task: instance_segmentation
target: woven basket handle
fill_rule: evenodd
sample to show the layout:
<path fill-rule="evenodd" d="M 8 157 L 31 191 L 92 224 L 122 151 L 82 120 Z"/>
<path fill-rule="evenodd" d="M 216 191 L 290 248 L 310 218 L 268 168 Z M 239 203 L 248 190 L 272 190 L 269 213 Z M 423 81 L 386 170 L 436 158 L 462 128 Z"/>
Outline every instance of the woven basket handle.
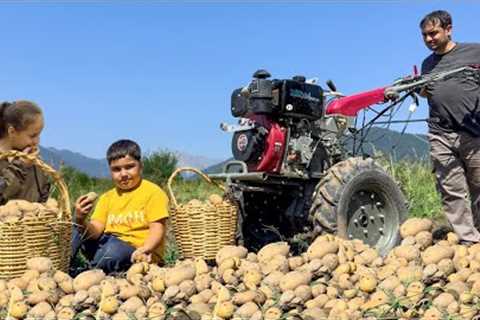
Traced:
<path fill-rule="evenodd" d="M 23 159 L 28 161 L 35 165 L 46 174 L 53 179 L 54 183 L 57 185 L 60 195 L 58 218 L 61 219 L 64 217 L 64 213 L 68 218 L 71 218 L 70 198 L 69 197 L 68 189 L 62 177 L 58 172 L 38 158 L 36 155 L 26 153 L 12 150 L 13 151 L 0 152 L 0 160 L 8 159 L 10 158 Z"/>
<path fill-rule="evenodd" d="M 222 185 L 216 182 L 211 180 L 209 177 L 199 170 L 195 168 L 189 167 L 181 167 L 183 168 L 178 168 L 172 173 L 167 182 L 167 188 L 170 198 L 172 201 L 174 206 L 178 208 L 178 204 L 173 192 L 171 185 L 174 179 L 178 174 L 182 172 L 187 171 L 193 172 L 199 175 L 205 180 L 209 183 L 214 185 L 218 187 L 223 191 L 225 191 L 225 187 Z"/>

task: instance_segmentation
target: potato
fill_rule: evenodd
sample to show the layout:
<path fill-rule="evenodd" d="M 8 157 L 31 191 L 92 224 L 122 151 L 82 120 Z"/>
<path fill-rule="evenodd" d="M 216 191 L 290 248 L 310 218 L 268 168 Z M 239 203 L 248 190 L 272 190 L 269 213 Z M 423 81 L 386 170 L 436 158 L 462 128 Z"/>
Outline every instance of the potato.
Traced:
<path fill-rule="evenodd" d="M 19 288 L 15 286 L 7 288 L 10 292 L 10 303 L 14 302 L 21 301 L 24 299 L 24 295 L 22 290 Z"/>
<path fill-rule="evenodd" d="M 197 277 L 199 275 L 208 273 L 210 269 L 204 259 L 200 258 L 196 258 L 195 261 L 195 268 Z"/>
<path fill-rule="evenodd" d="M 43 319 L 49 312 L 53 311 L 53 310 L 49 303 L 45 302 L 41 302 L 39 303 L 29 310 L 28 315 L 34 318 L 39 319 Z"/>
<path fill-rule="evenodd" d="M 142 306 L 138 308 L 134 314 L 134 319 L 147 319 L 147 308 L 146 306 Z"/>
<path fill-rule="evenodd" d="M 309 260 L 309 261 L 314 259 L 317 258 L 321 259 L 324 256 L 330 253 L 334 254 L 338 252 L 339 247 L 337 243 L 332 241 L 326 241 L 319 237 L 311 244 L 307 250 L 307 256 Z"/>
<path fill-rule="evenodd" d="M 229 246 L 225 246 L 217 252 L 215 259 L 217 266 L 221 266 L 219 265 L 225 260 L 232 257 L 236 257 L 240 259 L 241 259 L 245 258 L 248 252 L 248 251 L 245 247 L 228 245 Z"/>
<path fill-rule="evenodd" d="M 184 293 L 187 298 L 191 297 L 196 291 L 195 283 L 191 280 L 185 280 L 180 283 L 179 286 L 180 291 Z"/>
<path fill-rule="evenodd" d="M 113 296 L 109 296 L 102 300 L 100 304 L 100 310 L 108 314 L 112 314 L 116 312 L 118 309 L 120 305 L 120 303 L 117 298 Z"/>
<path fill-rule="evenodd" d="M 100 284 L 103 279 L 104 281 L 105 275 L 105 274 L 102 270 L 97 269 L 85 271 L 76 276 L 73 282 L 73 287 L 76 292 L 80 291 L 81 290 L 88 290 L 91 286 L 95 285 Z"/>
<path fill-rule="evenodd" d="M 26 301 L 31 305 L 35 305 L 41 302 L 46 302 L 50 295 L 48 291 L 38 291 L 36 292 L 30 293 L 27 297 Z"/>
<path fill-rule="evenodd" d="M 169 287 L 165 290 L 165 291 L 162 297 L 163 300 L 165 301 L 174 297 L 180 292 L 180 288 L 178 286 L 174 285 Z"/>
<path fill-rule="evenodd" d="M 325 254 L 321 260 L 322 263 L 321 264 L 325 266 L 329 271 L 333 271 L 339 264 L 339 260 L 337 255 L 332 253 L 332 254 Z M 316 260 L 314 259 L 313 259 L 312 262 Z"/>
<path fill-rule="evenodd" d="M 53 278 L 53 280 L 58 283 L 69 280 L 73 280 L 71 276 L 64 272 L 58 270 L 54 273 Z"/>
<path fill-rule="evenodd" d="M 130 320 L 132 319 L 130 315 L 127 313 L 123 311 L 118 311 L 118 312 L 114 314 L 111 318 L 111 320 Z"/>
<path fill-rule="evenodd" d="M 227 319 L 231 318 L 234 313 L 235 309 L 235 308 L 234 304 L 230 301 L 223 301 L 216 304 L 214 311 L 214 316 L 217 316 L 223 319 Z"/>
<path fill-rule="evenodd" d="M 49 277 L 42 277 L 38 279 L 38 287 L 40 290 L 51 291 L 56 289 L 57 287 L 57 285 L 54 279 Z"/>
<path fill-rule="evenodd" d="M 159 277 L 155 277 L 151 283 L 152 287 L 153 290 L 161 293 L 165 291 L 166 287 L 165 288 L 165 283 L 164 279 Z"/>
<path fill-rule="evenodd" d="M 433 241 L 433 237 L 431 233 L 428 231 L 422 231 L 417 234 L 416 234 L 415 238 L 416 244 L 419 248 L 419 249 L 423 250 L 432 245 Z"/>
<path fill-rule="evenodd" d="M 454 248 L 439 245 L 435 245 L 431 247 L 429 247 L 421 254 L 422 260 L 425 265 L 432 264 L 436 264 L 442 260 L 443 259 L 450 259 L 452 258 L 454 254 Z"/>
<path fill-rule="evenodd" d="M 257 257 L 260 263 L 266 263 L 276 256 L 279 255 L 286 257 L 289 253 L 290 247 L 287 242 L 274 242 L 276 243 L 271 243 L 266 245 L 259 250 L 257 254 Z"/>
<path fill-rule="evenodd" d="M 316 297 L 322 294 L 326 293 L 326 285 L 322 283 L 317 283 L 313 282 L 315 283 L 311 284 L 311 288 L 313 297 Z"/>
<path fill-rule="evenodd" d="M 273 271 L 262 280 L 262 283 L 268 286 L 275 287 L 277 287 L 280 283 L 280 281 L 285 274 L 280 271 Z"/>
<path fill-rule="evenodd" d="M 73 294 L 69 294 L 62 297 L 61 298 L 58 303 L 56 307 L 69 307 L 74 305 L 74 298 L 75 296 Z"/>
<path fill-rule="evenodd" d="M 194 199 L 190 200 L 187 204 L 187 206 L 191 206 L 196 207 L 201 206 L 203 205 L 202 201 L 201 201 L 197 199 Z"/>
<path fill-rule="evenodd" d="M 232 269 L 227 269 L 223 274 L 222 278 L 224 283 L 230 285 L 236 286 L 238 283 L 238 279 L 235 275 L 235 271 Z"/>
<path fill-rule="evenodd" d="M 162 319 L 162 317 L 166 314 L 167 308 L 164 304 L 160 302 L 156 302 L 149 306 L 147 314 L 149 319 Z"/>
<path fill-rule="evenodd" d="M 88 299 L 88 294 L 87 290 L 81 290 L 75 293 L 73 301 L 74 301 L 74 304 L 80 304 L 84 302 L 84 301 Z"/>
<path fill-rule="evenodd" d="M 422 218 L 413 218 L 406 220 L 400 227 L 400 233 L 403 239 L 409 236 L 416 236 L 419 232 L 424 231 L 430 231 L 432 227 L 432 221 L 428 219 Z"/>
<path fill-rule="evenodd" d="M 381 291 L 376 291 L 371 295 L 369 300 L 364 304 L 361 306 L 361 310 L 364 311 L 370 310 L 389 303 L 389 298 L 387 294 L 385 292 Z"/>
<path fill-rule="evenodd" d="M 293 271 L 294 270 L 300 267 L 305 263 L 303 257 L 299 256 L 294 256 L 296 257 L 292 257 L 288 258 L 288 261 L 289 269 Z"/>
<path fill-rule="evenodd" d="M 165 284 L 167 287 L 180 284 L 182 281 L 187 280 L 193 280 L 195 277 L 196 273 L 195 266 L 192 264 L 187 264 L 189 265 L 184 265 L 178 266 L 174 268 L 169 272 L 165 275 Z"/>
<path fill-rule="evenodd" d="M 209 305 L 205 303 L 201 303 L 193 304 L 193 303 L 187 306 L 187 310 L 189 314 L 194 313 L 196 313 L 200 315 L 208 315 L 212 313 L 212 311 Z"/>
<path fill-rule="evenodd" d="M 265 311 L 264 318 L 266 320 L 276 320 L 281 319 L 283 314 L 282 310 L 276 307 L 271 307 Z"/>
<path fill-rule="evenodd" d="M 280 271 L 284 273 L 288 272 L 289 271 L 288 260 L 287 258 L 281 255 L 277 255 L 273 257 L 272 257 L 269 262 L 260 264 L 261 272 L 265 275 L 267 275 L 274 271 Z"/>
<path fill-rule="evenodd" d="M 297 287 L 301 285 L 307 285 L 311 282 L 312 277 L 311 273 L 308 272 L 292 271 L 282 277 L 279 284 L 281 290 L 284 292 L 288 290 L 293 290 Z"/>
<path fill-rule="evenodd" d="M 222 261 L 222 262 L 218 267 L 217 272 L 219 275 L 223 275 L 224 272 L 228 269 L 233 269 L 235 270 L 240 264 L 240 259 L 237 257 L 231 257 Z"/>
<path fill-rule="evenodd" d="M 316 308 L 323 308 L 323 306 L 331 299 L 325 294 L 321 294 L 310 300 L 305 303 L 305 305 L 307 309 Z"/>
<path fill-rule="evenodd" d="M 8 286 L 13 286 L 17 287 L 22 290 L 25 290 L 27 287 L 29 283 L 25 280 L 22 278 L 14 278 L 8 282 Z"/>
<path fill-rule="evenodd" d="M 248 319 L 254 315 L 259 309 L 257 305 L 253 302 L 247 302 L 241 306 L 235 311 L 235 315 L 245 319 Z"/>
<path fill-rule="evenodd" d="M 406 282 L 417 281 L 421 280 L 423 276 L 423 272 L 421 267 L 419 266 L 405 266 L 407 267 L 402 267 L 398 268 L 397 273 L 398 279 L 402 282 Z"/>
<path fill-rule="evenodd" d="M 455 272 L 455 267 L 452 260 L 450 259 L 443 259 L 439 261 L 437 265 L 439 270 L 443 276 L 448 276 L 453 273 Z"/>
<path fill-rule="evenodd" d="M 370 293 L 374 291 L 376 291 L 375 290 L 377 286 L 377 279 L 372 275 L 365 275 L 361 277 L 358 285 L 360 290 L 361 290 L 364 292 Z"/>
<path fill-rule="evenodd" d="M 89 298 L 93 299 L 95 302 L 96 303 L 100 301 L 102 297 L 102 289 L 100 285 L 93 285 L 95 286 L 91 286 L 87 291 L 89 295 Z"/>
<path fill-rule="evenodd" d="M 136 310 L 141 307 L 144 306 L 143 301 L 138 297 L 134 296 L 125 301 L 124 303 L 120 305 L 119 310 L 123 311 L 127 313 L 135 313 Z"/>
<path fill-rule="evenodd" d="M 419 258 L 420 256 L 420 252 L 415 246 L 411 245 L 401 245 L 403 246 L 399 246 L 394 249 L 394 252 L 397 257 L 404 258 L 408 261 L 414 260 Z"/>
<path fill-rule="evenodd" d="M 253 290 L 259 285 L 262 279 L 262 274 L 257 270 L 251 269 L 253 270 L 247 270 L 245 274 L 244 275 L 243 280 L 247 288 Z"/>
<path fill-rule="evenodd" d="M 75 291 L 73 285 L 73 279 L 69 279 L 71 280 L 66 280 L 59 283 L 58 284 L 59 287 L 64 293 L 69 294 L 74 293 Z"/>
<path fill-rule="evenodd" d="M 246 303 L 254 300 L 257 294 L 256 291 L 250 290 L 242 292 L 238 292 L 234 294 L 232 299 L 232 303 L 238 305 L 242 305 Z"/>
<path fill-rule="evenodd" d="M 319 308 L 313 307 L 315 308 L 310 308 L 306 309 L 301 313 L 302 319 L 317 320 L 323 320 L 328 318 L 328 316 L 325 311 Z"/>
<path fill-rule="evenodd" d="M 223 200 L 222 196 L 221 196 L 217 194 L 212 194 L 208 197 L 208 201 L 214 205 L 217 205 L 222 204 Z"/>
<path fill-rule="evenodd" d="M 75 317 L 76 313 L 72 308 L 68 307 L 62 307 L 57 313 L 57 320 L 73 320 Z"/>
<path fill-rule="evenodd" d="M 21 301 L 17 301 L 11 305 L 8 311 L 8 314 L 15 318 L 19 319 L 23 319 L 26 315 L 28 311 L 28 307 L 25 303 Z"/>
<path fill-rule="evenodd" d="M 434 307 L 430 307 L 430 308 L 426 310 L 422 318 L 422 319 L 429 320 L 440 320 L 444 318 L 442 313 L 436 308 Z"/>
<path fill-rule="evenodd" d="M 433 300 L 432 304 L 436 307 L 440 309 L 446 309 L 451 303 L 455 302 L 456 299 L 455 298 L 452 294 L 445 292 L 443 292 L 434 299 Z"/>
<path fill-rule="evenodd" d="M 354 288 L 350 289 L 348 289 L 343 291 L 343 297 L 349 300 L 352 299 L 357 296 L 358 292 L 359 292 L 358 289 Z"/>
<path fill-rule="evenodd" d="M 40 274 L 37 270 L 26 270 L 24 274 L 22 276 L 23 281 L 24 281 L 28 283 L 39 278 Z"/>
<path fill-rule="evenodd" d="M 304 302 L 312 298 L 312 288 L 308 285 L 301 285 L 297 287 L 296 287 L 294 291 L 295 296 L 299 298 L 300 298 L 301 301 Z"/>
<path fill-rule="evenodd" d="M 94 192 L 90 192 L 85 195 L 88 200 L 88 201 L 93 202 L 97 200 L 98 196 L 98 194 Z"/>
<path fill-rule="evenodd" d="M 35 270 L 39 272 L 39 273 L 43 273 L 49 271 L 53 269 L 53 265 L 52 261 L 48 258 L 42 257 L 37 257 L 35 258 L 31 258 L 27 260 L 27 269 L 31 270 Z"/>
<path fill-rule="evenodd" d="M 136 296 L 140 293 L 140 287 L 136 285 L 125 284 L 127 285 L 121 285 L 119 292 L 118 297 L 123 300 L 126 300 Z"/>

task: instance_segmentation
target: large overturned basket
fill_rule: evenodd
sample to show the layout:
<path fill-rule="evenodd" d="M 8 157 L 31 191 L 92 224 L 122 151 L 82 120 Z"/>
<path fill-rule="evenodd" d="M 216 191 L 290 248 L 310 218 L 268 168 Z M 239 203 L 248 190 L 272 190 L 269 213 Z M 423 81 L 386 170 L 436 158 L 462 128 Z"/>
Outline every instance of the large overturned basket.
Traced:
<path fill-rule="evenodd" d="M 43 256 L 51 259 L 55 268 L 60 270 L 67 271 L 69 266 L 71 251 L 71 243 L 72 223 L 68 190 L 60 174 L 35 156 L 15 151 L 0 153 L 0 160 L 7 159 L 23 159 L 29 161 L 36 166 L 50 177 L 54 183 L 58 191 L 58 210 L 50 209 L 42 210 L 38 209 L 37 214 L 11 221 L 0 222 L 0 279 L 10 279 L 22 275 L 26 269 L 26 263 L 29 258 Z"/>
<path fill-rule="evenodd" d="M 188 171 L 196 173 L 209 183 L 215 185 L 224 192 L 225 188 L 221 185 L 213 181 L 207 176 L 197 169 L 188 167 L 183 167 L 174 171 L 168 180 L 167 186 L 171 202 L 170 211 L 171 220 L 175 236 L 176 242 L 182 257 L 187 258 L 201 257 L 207 260 L 214 259 L 216 254 L 223 246 L 234 244 L 237 224 L 237 208 L 235 204 L 226 197 L 221 203 L 214 204 L 209 202 L 180 204 L 177 201 L 172 188 L 172 183 L 175 177 L 181 172 Z"/>

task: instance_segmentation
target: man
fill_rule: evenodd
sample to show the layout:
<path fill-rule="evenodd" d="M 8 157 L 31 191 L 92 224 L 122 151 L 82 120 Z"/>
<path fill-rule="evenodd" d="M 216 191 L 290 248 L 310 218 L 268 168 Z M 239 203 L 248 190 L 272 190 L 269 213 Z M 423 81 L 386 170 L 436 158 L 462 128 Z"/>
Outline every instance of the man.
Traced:
<path fill-rule="evenodd" d="M 429 139 L 431 146 L 431 156 L 444 211 L 448 220 L 463 243 L 467 244 L 480 242 L 480 234 L 476 227 L 480 220 L 480 86 L 478 82 L 478 77 L 459 73 L 457 76 L 436 82 L 427 86 L 420 94 L 428 99 L 429 109 Z M 444 71 L 467 65 L 480 64 L 480 44 L 457 43 L 452 40 L 452 19 L 448 12 L 439 10 L 432 12 L 424 17 L 420 24 L 423 39 L 426 45 L 433 53 L 424 60 L 422 66 L 422 74 L 433 73 Z"/>

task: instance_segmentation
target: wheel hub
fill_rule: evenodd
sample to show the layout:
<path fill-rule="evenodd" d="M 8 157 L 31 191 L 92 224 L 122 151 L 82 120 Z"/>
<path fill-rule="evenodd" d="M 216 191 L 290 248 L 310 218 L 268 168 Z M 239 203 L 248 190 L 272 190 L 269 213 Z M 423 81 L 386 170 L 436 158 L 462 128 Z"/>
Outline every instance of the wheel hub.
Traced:
<path fill-rule="evenodd" d="M 391 232 L 390 228 L 385 223 L 385 218 L 387 206 L 385 206 L 385 200 L 382 195 L 374 191 L 358 191 L 352 198 L 351 204 L 349 208 L 349 215 L 350 217 L 347 230 L 348 237 L 351 239 L 359 239 L 368 244 L 374 246 L 381 242 L 390 236 Z"/>

